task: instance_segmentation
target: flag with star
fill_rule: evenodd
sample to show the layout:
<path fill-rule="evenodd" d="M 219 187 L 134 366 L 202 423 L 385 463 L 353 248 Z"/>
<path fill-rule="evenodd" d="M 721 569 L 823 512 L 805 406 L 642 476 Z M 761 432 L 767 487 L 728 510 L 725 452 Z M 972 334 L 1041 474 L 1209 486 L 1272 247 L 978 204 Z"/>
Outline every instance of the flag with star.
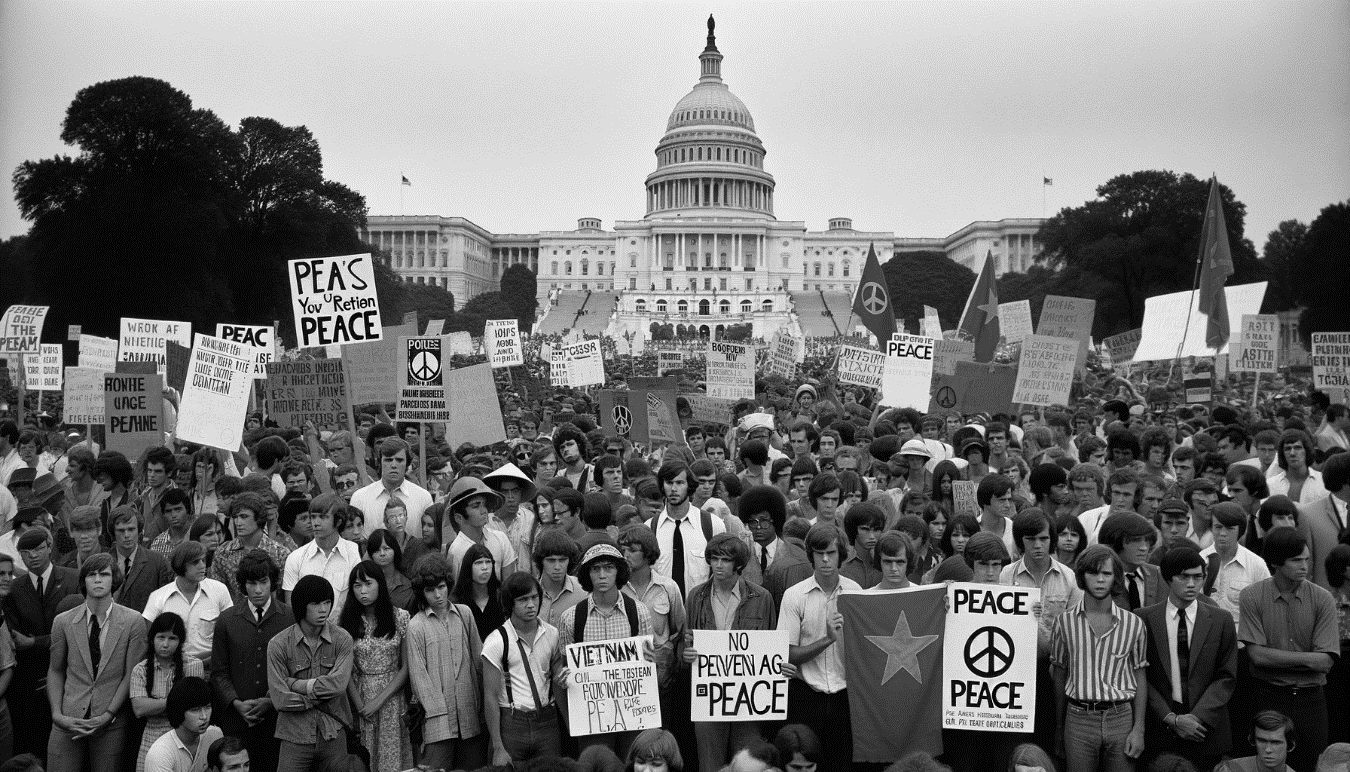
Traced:
<path fill-rule="evenodd" d="M 992 359 L 1000 338 L 998 315 L 998 298 L 994 259 L 990 250 L 969 296 L 960 320 L 959 329 L 963 338 L 975 342 L 974 362 L 987 362 Z"/>
<path fill-rule="evenodd" d="M 844 657 L 852 724 L 855 762 L 890 763 L 917 749 L 938 756 L 943 750 L 941 727 L 943 677 L 942 672 L 945 586 L 940 584 L 897 590 L 841 593 L 837 605 L 844 618 Z"/>
<path fill-rule="evenodd" d="M 1199 260 L 1198 287 L 1199 299 L 1198 310 L 1207 316 L 1206 340 L 1208 347 L 1218 350 L 1228 341 L 1230 334 L 1230 322 L 1226 304 L 1225 281 L 1235 272 L 1231 254 L 1219 186 L 1216 176 L 1211 181 L 1204 222 L 1202 228 Z"/>
<path fill-rule="evenodd" d="M 874 245 L 870 245 L 858 288 L 854 298 L 853 311 L 871 333 L 876 336 L 879 345 L 884 347 L 896 329 L 894 305 L 891 301 L 888 284 L 875 252 Z"/>

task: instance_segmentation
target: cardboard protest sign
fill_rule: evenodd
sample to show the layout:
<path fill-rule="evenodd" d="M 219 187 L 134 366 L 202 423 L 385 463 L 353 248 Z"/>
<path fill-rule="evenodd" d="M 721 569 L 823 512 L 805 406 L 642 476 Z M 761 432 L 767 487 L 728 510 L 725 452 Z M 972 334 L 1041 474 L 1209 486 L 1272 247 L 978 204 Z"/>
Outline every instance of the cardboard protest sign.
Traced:
<path fill-rule="evenodd" d="M 940 338 L 942 337 L 941 323 L 939 313 L 934 307 L 924 305 L 924 316 L 921 320 L 921 334 L 929 337 Z"/>
<path fill-rule="evenodd" d="M 1030 304 L 1029 300 L 1023 300 L 999 304 L 998 312 L 1000 333 L 1008 345 L 1022 342 L 1025 338 L 1033 333 L 1033 328 Z"/>
<path fill-rule="evenodd" d="M 1043 406 L 1068 404 L 1079 350 L 1078 341 L 1066 338 L 1031 335 L 1023 342 L 1012 399 L 1014 403 Z"/>
<path fill-rule="evenodd" d="M 605 379 L 604 366 L 599 340 L 592 339 L 562 346 L 562 385 L 577 388 L 588 385 L 603 384 Z M 552 366 L 554 375 L 559 375 L 557 356 Z M 555 379 L 554 386 L 559 385 L 559 381 Z"/>
<path fill-rule="evenodd" d="M 486 321 L 483 341 L 486 353 L 493 368 L 508 367 L 525 363 L 516 319 L 490 320 Z"/>
<path fill-rule="evenodd" d="M 1215 352 L 1206 343 L 1206 317 L 1199 312 L 1200 293 L 1185 291 L 1150 297 L 1145 300 L 1145 313 L 1140 341 L 1134 356 L 1136 362 L 1164 360 L 1190 356 L 1213 356 Z M 1245 315 L 1259 314 L 1268 282 L 1259 282 L 1251 284 L 1224 287 L 1227 308 L 1230 319 L 1239 319 Z M 1228 354 L 1230 345 L 1237 344 L 1234 335 L 1218 352 Z M 1185 339 L 1178 340 L 1184 332 Z"/>
<path fill-rule="evenodd" d="M 443 340 L 438 337 L 400 337 L 398 341 L 399 358 L 398 379 L 399 388 L 395 417 L 396 421 L 441 422 L 450 420 L 449 398 L 445 386 L 443 362 Z"/>
<path fill-rule="evenodd" d="M 676 380 L 672 377 L 655 378 L 643 377 L 632 377 L 628 382 L 630 394 L 635 394 L 642 402 L 639 409 L 635 409 L 635 417 L 641 412 L 648 440 L 632 439 L 639 442 L 676 442 L 684 440 L 678 417 L 676 402 Z"/>
<path fill-rule="evenodd" d="M 954 375 L 956 371 L 957 362 L 974 362 L 975 345 L 973 341 L 966 340 L 936 339 L 935 344 L 934 372 L 938 375 Z"/>
<path fill-rule="evenodd" d="M 686 400 L 690 408 L 693 420 L 704 422 L 709 422 L 726 425 L 730 425 L 733 415 L 734 401 L 697 394 L 684 394 L 679 396 Z"/>
<path fill-rule="evenodd" d="M 78 367 L 97 369 L 103 372 L 110 372 L 114 370 L 118 359 L 118 340 L 83 334 L 79 337 L 79 348 Z"/>
<path fill-rule="evenodd" d="M 695 722 L 724 721 L 741 721 L 787 720 L 788 679 L 780 670 L 788 658 L 787 631 L 693 630 L 693 647 L 699 654 L 691 668 L 691 720 Z"/>
<path fill-rule="evenodd" d="M 192 344 L 192 324 L 187 322 L 152 320 L 122 317 L 118 350 L 119 362 L 155 362 L 157 374 L 164 375 L 166 366 L 166 341 L 171 340 L 189 349 Z"/>
<path fill-rule="evenodd" d="M 8 307 L 0 321 L 0 350 L 12 354 L 38 354 L 42 332 L 49 306 L 16 305 Z"/>
<path fill-rule="evenodd" d="M 1085 370 L 1095 312 L 1095 300 L 1053 295 L 1047 295 L 1044 300 L 1035 334 L 1040 336 L 1064 338 L 1071 338 L 1080 342 L 1076 370 L 1079 374 Z"/>
<path fill-rule="evenodd" d="M 883 373 L 882 404 L 896 407 L 909 407 L 925 411 L 929 402 L 933 371 L 935 342 L 933 338 L 896 332 L 886 344 L 886 359 Z"/>
<path fill-rule="evenodd" d="M 1211 372 L 1208 368 L 1187 363 L 1183 368 L 1183 386 L 1185 394 L 1185 400 L 1187 404 L 1196 404 L 1207 403 L 1212 400 L 1212 383 Z"/>
<path fill-rule="evenodd" d="M 68 325 L 67 342 L 78 342 L 82 333 L 82 325 Z"/>
<path fill-rule="evenodd" d="M 663 376 L 674 370 L 682 370 L 685 366 L 683 353 L 678 351 L 662 351 L 658 353 L 658 376 Z"/>
<path fill-rule="evenodd" d="M 470 335 L 467 331 L 451 332 L 447 337 L 450 355 L 472 355 L 474 352 L 474 346 L 473 341 Z"/>
<path fill-rule="evenodd" d="M 644 643 L 652 639 L 649 635 L 636 637 L 566 645 L 566 664 L 570 671 L 567 684 L 567 697 L 570 733 L 575 736 L 634 731 L 661 727 L 660 702 L 657 687 L 655 663 L 647 661 L 642 654 Z"/>
<path fill-rule="evenodd" d="M 1236 357 L 1229 362 L 1230 368 L 1233 372 L 1275 373 L 1277 368 L 1279 343 L 1279 316 L 1254 314 L 1241 316 Z"/>
<path fill-rule="evenodd" d="M 1140 328 L 1105 338 L 1104 343 L 1109 352 L 1112 368 L 1118 371 L 1122 371 L 1128 368 L 1132 363 L 1142 335 L 1142 328 Z"/>
<path fill-rule="evenodd" d="M 67 424 L 102 425 L 105 420 L 105 411 L 103 371 L 91 368 L 67 367 L 65 371 L 63 400 L 62 421 Z"/>
<path fill-rule="evenodd" d="M 162 378 L 157 374 L 127 374 L 116 373 L 103 375 L 105 402 L 105 442 L 107 449 L 121 452 L 129 459 L 138 459 L 147 448 L 164 445 Z"/>
<path fill-rule="evenodd" d="M 165 341 L 165 382 L 167 386 L 181 393 L 185 387 L 192 350 L 173 341 Z"/>
<path fill-rule="evenodd" d="M 491 366 L 485 362 L 467 367 L 445 371 L 444 376 L 445 392 L 455 396 L 446 430 L 446 435 L 451 447 L 456 447 L 468 441 L 477 446 L 484 446 L 507 440 Z"/>
<path fill-rule="evenodd" d="M 838 364 L 838 383 L 859 385 L 877 389 L 881 389 L 886 356 L 881 352 L 853 346 L 841 346 Z"/>
<path fill-rule="evenodd" d="M 1036 713 L 1036 695 L 1037 620 L 1031 609 L 1041 599 L 1040 589 L 959 582 L 947 586 L 949 610 L 946 616 L 943 662 L 943 728 L 1028 733 L 1033 732 Z"/>
<path fill-rule="evenodd" d="M 926 412 L 955 411 L 967 415 L 980 412 L 998 413 L 1013 413 L 1012 397 L 1017 373 L 1017 366 L 967 362 L 957 362 L 955 375 L 939 375 L 934 378 L 931 401 Z"/>
<path fill-rule="evenodd" d="M 1315 388 L 1327 394 L 1335 404 L 1350 404 L 1350 332 L 1312 333 L 1311 340 L 1312 346 L 1311 359 Z"/>
<path fill-rule="evenodd" d="M 232 451 L 241 447 L 244 418 L 247 413 L 258 353 L 254 346 L 221 338 L 198 334 L 192 349 L 188 377 L 183 390 L 175 433 L 178 439 Z"/>
<path fill-rule="evenodd" d="M 982 513 L 977 497 L 977 486 L 975 482 L 963 480 L 954 480 L 952 484 L 953 488 L 953 508 L 955 513 L 964 513 L 979 519 Z"/>
<path fill-rule="evenodd" d="M 26 384 L 28 389 L 36 391 L 59 391 L 62 387 L 62 364 L 63 354 L 61 344 L 40 344 L 40 353 L 24 355 Z"/>
<path fill-rule="evenodd" d="M 734 400 L 754 397 L 755 355 L 751 346 L 720 342 L 710 342 L 707 358 L 706 386 L 708 396 Z"/>
<path fill-rule="evenodd" d="M 423 335 L 430 337 L 442 335 L 444 327 L 445 321 L 444 319 L 434 319 L 429 321 Z"/>
<path fill-rule="evenodd" d="M 768 374 L 776 374 L 791 380 L 795 371 L 798 357 L 797 353 L 801 342 L 784 327 L 780 327 L 775 333 L 770 345 L 768 361 L 764 371 Z"/>
<path fill-rule="evenodd" d="M 344 371 L 344 383 L 350 394 L 350 402 L 354 405 L 394 402 L 397 398 L 396 382 L 389 374 L 398 371 L 399 338 L 390 335 L 380 340 L 342 346 L 341 355 Z"/>
<path fill-rule="evenodd" d="M 315 360 L 311 361 L 286 361 L 269 363 L 266 367 L 267 376 L 264 388 L 266 411 L 281 427 L 303 427 L 307 419 L 319 427 L 343 424 L 346 420 L 346 405 L 345 384 L 341 360 Z"/>
<path fill-rule="evenodd" d="M 298 347 L 305 348 L 377 340 L 384 337 L 371 257 L 368 253 L 347 256 L 290 260 L 288 266 L 293 315 Z"/>
<path fill-rule="evenodd" d="M 216 337 L 256 348 L 257 361 L 252 377 L 259 378 L 266 376 L 266 364 L 276 360 L 276 338 L 272 327 L 264 325 L 246 325 L 217 323 Z"/>

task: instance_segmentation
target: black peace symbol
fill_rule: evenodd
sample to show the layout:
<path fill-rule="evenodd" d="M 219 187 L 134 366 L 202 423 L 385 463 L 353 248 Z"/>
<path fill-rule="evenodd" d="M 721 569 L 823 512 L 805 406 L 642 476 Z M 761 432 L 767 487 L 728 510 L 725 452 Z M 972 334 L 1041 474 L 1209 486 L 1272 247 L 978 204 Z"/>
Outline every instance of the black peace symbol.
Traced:
<path fill-rule="evenodd" d="M 865 310 L 872 314 L 879 314 L 887 307 L 889 302 L 888 295 L 884 287 L 876 282 L 867 282 L 862 289 L 862 303 Z"/>
<path fill-rule="evenodd" d="M 1006 672 L 1012 666 L 1015 647 L 1010 635 L 1001 628 L 989 626 L 977 629 L 968 639 L 964 648 L 964 657 L 966 665 L 975 675 L 985 678 L 994 678 Z M 982 647 L 975 651 L 971 651 L 977 647 Z"/>
<path fill-rule="evenodd" d="M 612 410 L 612 416 L 615 424 L 616 430 L 620 435 L 627 435 L 631 429 L 632 421 L 632 415 L 628 407 L 621 405 L 617 405 Z"/>
<path fill-rule="evenodd" d="M 409 363 L 409 374 L 415 379 L 421 381 L 427 381 L 435 379 L 439 375 L 440 367 L 439 358 L 431 351 L 420 351 L 413 356 Z"/>
<path fill-rule="evenodd" d="M 940 388 L 936 396 L 936 400 L 939 405 L 944 408 L 952 408 L 956 403 L 956 395 L 953 388 L 949 386 L 945 386 Z"/>

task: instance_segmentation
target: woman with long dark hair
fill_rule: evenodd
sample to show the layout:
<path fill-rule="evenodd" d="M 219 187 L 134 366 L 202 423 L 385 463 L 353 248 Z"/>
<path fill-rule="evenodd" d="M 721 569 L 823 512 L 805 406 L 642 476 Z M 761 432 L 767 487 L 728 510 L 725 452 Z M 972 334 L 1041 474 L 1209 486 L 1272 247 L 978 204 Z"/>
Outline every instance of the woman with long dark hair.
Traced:
<path fill-rule="evenodd" d="M 146 719 L 139 750 L 136 770 L 144 767 L 146 754 L 157 739 L 172 729 L 165 713 L 168 694 L 174 683 L 187 676 L 205 677 L 202 661 L 185 655 L 183 649 L 186 639 L 186 627 L 183 619 L 174 612 L 163 612 L 152 621 L 147 632 L 148 644 L 145 659 L 135 665 L 131 674 L 130 695 L 133 712 L 137 717 Z"/>
<path fill-rule="evenodd" d="M 473 614 L 480 639 L 484 638 L 505 622 L 505 615 L 499 599 L 500 580 L 496 574 L 495 560 L 491 552 L 484 545 L 474 544 L 469 548 L 461 562 L 460 569 L 452 594 L 454 602 L 467 606 Z"/>
<path fill-rule="evenodd" d="M 408 610 L 411 614 L 413 599 L 412 582 L 400 569 L 403 562 L 403 554 L 396 537 L 387 530 L 382 528 L 372 532 L 366 542 L 366 557 L 381 568 L 394 606 Z"/>
<path fill-rule="evenodd" d="M 956 464 L 948 459 L 938 463 L 934 469 L 932 487 L 929 498 L 933 502 L 939 504 L 950 519 L 955 510 L 953 486 L 954 481 L 962 479 L 960 471 Z"/>
<path fill-rule="evenodd" d="M 405 708 L 404 690 L 408 677 L 407 664 L 403 656 L 403 644 L 410 616 L 407 611 L 394 605 L 385 579 L 386 570 L 371 560 L 363 560 L 352 569 L 348 577 L 349 598 L 342 611 L 339 625 L 352 636 L 355 648 L 352 674 L 347 691 L 359 728 L 361 743 L 371 753 L 371 772 L 396 772 L 413 766 L 412 748 L 408 735 L 403 731 L 402 718 Z"/>

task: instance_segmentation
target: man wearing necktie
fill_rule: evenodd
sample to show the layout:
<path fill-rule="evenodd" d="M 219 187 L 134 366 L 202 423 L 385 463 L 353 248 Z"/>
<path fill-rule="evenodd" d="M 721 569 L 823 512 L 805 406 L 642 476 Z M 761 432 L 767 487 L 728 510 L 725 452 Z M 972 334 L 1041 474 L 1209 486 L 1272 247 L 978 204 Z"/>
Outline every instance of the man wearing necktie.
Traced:
<path fill-rule="evenodd" d="M 1121 591 L 1113 595 L 1113 601 L 1123 609 L 1133 611 L 1159 602 L 1165 598 L 1167 590 L 1157 566 L 1151 565 L 1147 561 L 1157 538 L 1157 532 L 1146 518 L 1130 511 L 1111 515 L 1103 522 L 1098 542 L 1111 548 L 1120 559 L 1124 567 L 1124 580 Z"/>
<path fill-rule="evenodd" d="M 687 596 L 688 590 L 708 580 L 709 569 L 704 557 L 707 542 L 712 536 L 725 532 L 725 524 L 718 518 L 706 515 L 690 502 L 690 491 L 692 476 L 687 465 L 680 460 L 663 463 L 658 472 L 658 480 L 666 501 L 666 507 L 655 519 L 652 526 L 657 536 L 659 555 L 653 567 L 657 573 L 671 578 L 680 589 L 682 596 Z"/>

